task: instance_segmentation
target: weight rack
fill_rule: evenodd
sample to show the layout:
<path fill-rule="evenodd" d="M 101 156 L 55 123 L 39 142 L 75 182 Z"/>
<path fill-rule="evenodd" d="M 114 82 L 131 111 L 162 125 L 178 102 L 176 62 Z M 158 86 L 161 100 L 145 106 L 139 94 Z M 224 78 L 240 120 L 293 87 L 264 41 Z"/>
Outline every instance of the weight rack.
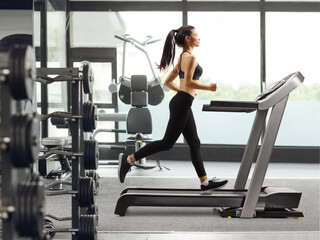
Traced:
<path fill-rule="evenodd" d="M 36 80 L 44 84 L 48 84 L 59 81 L 66 81 L 71 83 L 71 113 L 59 112 L 49 114 L 42 119 L 45 119 L 54 116 L 69 118 L 70 133 L 72 140 L 72 153 L 77 153 L 72 155 L 71 172 L 71 192 L 79 194 L 72 194 L 72 198 L 71 202 L 72 208 L 72 215 L 71 217 L 72 225 L 71 229 L 55 229 L 54 232 L 72 232 L 72 240 L 91 239 L 96 238 L 97 227 L 96 229 L 97 222 L 95 214 L 93 218 L 91 218 L 84 214 L 84 210 L 79 203 L 79 198 L 83 198 L 79 186 L 79 180 L 83 180 L 85 173 L 84 158 L 83 154 L 77 154 L 81 152 L 87 153 L 84 148 L 83 150 L 84 142 L 88 143 L 90 141 L 84 141 L 84 131 L 95 130 L 96 114 L 96 110 L 95 106 L 83 101 L 83 94 L 91 94 L 94 80 L 92 70 L 88 62 L 87 62 L 82 65 L 82 71 L 77 68 L 38 68 L 38 79 Z M 80 224 L 85 224 L 92 224 L 96 227 L 94 231 L 90 231 L 89 228 L 85 228 Z M 58 75 L 57 77 L 53 78 L 48 77 L 47 75 Z M 47 217 L 58 219 L 51 215 Z M 80 72 L 82 73 L 82 77 L 78 77 Z M 48 228 L 54 229 L 53 225 Z M 46 222 L 50 225 L 50 221 Z M 91 141 L 90 144 L 85 144 L 91 146 Z"/>
<path fill-rule="evenodd" d="M 42 237 L 42 231 L 44 212 L 44 186 L 40 177 L 35 173 L 32 174 L 33 165 L 36 160 L 39 149 L 39 140 L 40 126 L 36 113 L 30 114 L 25 113 L 24 106 L 27 100 L 31 100 L 34 95 L 35 64 L 34 51 L 31 46 L 21 45 L 16 45 L 7 52 L 0 53 L 0 134 L 1 152 L 0 152 L 2 167 L 2 177 L 1 193 L 2 205 L 0 211 L 3 229 L 2 234 L 2 239 L 10 240 L 15 239 L 33 239 Z"/>

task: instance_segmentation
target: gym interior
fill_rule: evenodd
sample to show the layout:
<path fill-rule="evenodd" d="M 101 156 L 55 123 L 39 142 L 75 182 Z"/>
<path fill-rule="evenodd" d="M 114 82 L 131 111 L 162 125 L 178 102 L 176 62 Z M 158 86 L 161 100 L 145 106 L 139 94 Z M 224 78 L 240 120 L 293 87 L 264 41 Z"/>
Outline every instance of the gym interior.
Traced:
<path fill-rule="evenodd" d="M 294 239 L 320 240 L 320 154 L 320 81 L 319 77 L 320 35 L 320 0 L 298 1 L 254 0 L 246 1 L 220 0 L 113 1 L 59 0 L 5 0 L 0 3 L 0 94 L 1 234 L 3 240 L 20 239 L 124 240 L 235 239 Z M 119 153 L 131 154 L 153 141 L 162 139 L 169 119 L 169 103 L 176 93 L 163 84 L 171 69 L 161 72 L 158 68 L 167 34 L 183 25 L 193 25 L 197 30 L 202 45 L 192 51 L 204 70 L 200 82 L 204 84 L 217 83 L 217 92 L 198 90 L 192 108 L 201 144 L 201 153 L 208 176 L 228 180 L 227 185 L 208 194 L 201 194 L 199 180 L 192 164 L 188 145 L 182 134 L 170 150 L 159 152 L 135 162 L 123 183 L 118 180 Z M 176 47 L 175 64 L 182 50 Z"/>

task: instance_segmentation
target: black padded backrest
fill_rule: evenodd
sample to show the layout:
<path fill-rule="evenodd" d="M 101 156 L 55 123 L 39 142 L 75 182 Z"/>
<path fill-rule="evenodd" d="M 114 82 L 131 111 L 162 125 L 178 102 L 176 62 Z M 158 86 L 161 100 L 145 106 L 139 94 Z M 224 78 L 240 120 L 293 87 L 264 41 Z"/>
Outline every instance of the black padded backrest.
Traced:
<path fill-rule="evenodd" d="M 132 75 L 131 78 L 131 91 L 148 91 L 148 83 L 146 75 Z"/>
<path fill-rule="evenodd" d="M 148 105 L 148 92 L 131 92 L 131 105 L 135 107 L 147 107 Z"/>
<path fill-rule="evenodd" d="M 152 132 L 152 120 L 150 112 L 148 108 L 131 108 L 127 116 L 127 132 L 130 134 L 142 133 L 143 134 L 151 134 Z"/>
<path fill-rule="evenodd" d="M 131 105 L 137 107 L 146 107 L 148 104 L 148 84 L 147 77 L 144 75 L 132 75 L 131 78 Z"/>

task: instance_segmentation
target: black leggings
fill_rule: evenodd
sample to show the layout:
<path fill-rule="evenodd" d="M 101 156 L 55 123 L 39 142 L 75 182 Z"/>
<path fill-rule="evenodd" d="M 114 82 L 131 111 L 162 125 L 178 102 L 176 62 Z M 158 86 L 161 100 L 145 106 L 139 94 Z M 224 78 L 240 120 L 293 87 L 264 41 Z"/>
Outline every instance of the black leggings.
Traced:
<path fill-rule="evenodd" d="M 199 178 L 205 176 L 206 174 L 200 152 L 200 141 L 197 132 L 196 126 L 191 107 L 194 98 L 189 94 L 182 91 L 178 91 L 176 95 L 172 98 L 169 105 L 170 113 L 170 117 L 165 134 L 162 140 L 152 142 L 148 144 L 133 154 L 137 161 L 143 158 L 151 155 L 161 151 L 168 150 L 172 148 L 179 137 L 181 132 L 186 140 L 186 141 L 189 146 L 190 150 L 191 159 L 196 171 Z"/>

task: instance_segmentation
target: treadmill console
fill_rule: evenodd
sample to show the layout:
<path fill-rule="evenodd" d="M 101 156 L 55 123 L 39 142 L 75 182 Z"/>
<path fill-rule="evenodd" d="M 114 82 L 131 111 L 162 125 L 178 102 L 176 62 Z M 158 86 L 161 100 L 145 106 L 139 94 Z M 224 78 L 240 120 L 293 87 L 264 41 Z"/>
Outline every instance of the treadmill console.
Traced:
<path fill-rule="evenodd" d="M 255 98 L 256 101 L 261 100 L 265 98 L 270 94 L 278 89 L 286 83 L 287 79 L 283 79 L 283 80 L 278 81 L 274 83 L 268 88 L 265 90 L 259 95 Z"/>

